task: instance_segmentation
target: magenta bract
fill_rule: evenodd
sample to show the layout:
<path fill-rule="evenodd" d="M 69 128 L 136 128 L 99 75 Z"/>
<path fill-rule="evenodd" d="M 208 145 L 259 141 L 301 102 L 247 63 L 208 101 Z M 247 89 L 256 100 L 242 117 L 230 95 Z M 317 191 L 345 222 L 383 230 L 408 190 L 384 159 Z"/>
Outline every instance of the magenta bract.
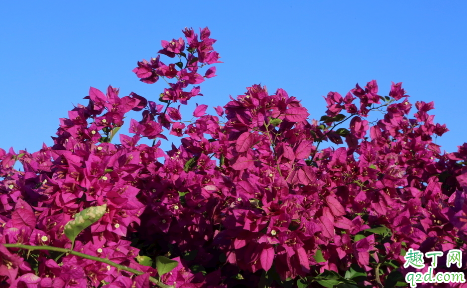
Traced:
<path fill-rule="evenodd" d="M 79 105 L 62 118 L 52 147 L 44 146 L 37 152 L 0 150 L 0 279 L 10 287 L 151 287 L 162 274 L 160 286 L 185 287 L 258 287 L 287 287 L 295 285 L 319 285 L 330 279 L 352 287 L 389 285 L 397 273 L 407 273 L 410 269 L 403 269 L 405 251 L 410 248 L 424 252 L 461 249 L 465 268 L 467 232 L 467 143 L 459 147 L 458 152 L 441 154 L 441 148 L 432 141 L 433 134 L 439 136 L 448 131 L 445 125 L 437 124 L 428 112 L 434 109 L 434 103 L 417 102 L 414 117 L 409 116 L 412 106 L 400 83 L 392 83 L 387 96 L 382 96 L 376 80 L 369 81 L 363 88 L 358 84 L 342 97 L 338 92 L 329 92 L 325 98 L 327 111 L 319 120 L 313 120 L 297 98 L 290 96 L 281 88 L 271 95 L 265 86 L 254 85 L 222 107 L 214 107 L 215 115 L 209 115 L 208 105 L 197 104 L 191 121 L 184 121 L 179 107 L 169 107 L 175 103 L 186 104 L 191 98 L 202 95 L 199 84 L 216 76 L 216 67 L 203 68 L 221 61 L 208 28 L 201 29 L 199 37 L 191 28 L 184 28 L 185 39 L 163 41 L 159 53 L 181 61 L 166 65 L 160 61 L 160 56 L 139 62 L 133 71 L 142 82 L 151 84 L 163 79 L 169 83 L 153 102 L 133 92 L 121 98 L 118 89 L 108 86 L 106 93 L 90 87 L 87 106 Z M 105 215 L 77 236 L 73 249 L 92 258 L 43 250 L 31 250 L 3 245 L 14 244 L 72 249 L 72 243 L 64 234 L 64 226 L 79 212 L 87 208 L 105 204 L 107 208 Z M 178 265 L 169 273 L 158 271 L 163 266 L 150 263 L 162 256 L 177 261 Z M 129 136 L 119 131 L 130 110 L 141 111 L 141 120 L 130 119 Z M 167 140 L 167 133 L 183 139 L 168 151 L 162 151 L 160 138 Z M 384 117 L 374 124 L 365 119 L 373 110 L 384 110 Z M 99 259 L 107 259 L 119 265 L 140 271 L 137 275 L 105 263 Z M 436 270 L 458 272 L 462 269 L 439 265 Z M 15 170 L 14 165 L 19 159 L 25 171 Z M 144 138 L 152 140 L 152 145 L 139 143 Z M 322 142 L 334 143 L 331 147 L 320 147 Z"/>

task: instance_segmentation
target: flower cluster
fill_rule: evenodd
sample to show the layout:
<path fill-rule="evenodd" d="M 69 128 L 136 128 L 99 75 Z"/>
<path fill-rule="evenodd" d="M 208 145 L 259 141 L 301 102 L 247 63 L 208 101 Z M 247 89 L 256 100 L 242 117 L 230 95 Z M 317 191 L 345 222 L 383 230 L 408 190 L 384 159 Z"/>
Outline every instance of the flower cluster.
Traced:
<path fill-rule="evenodd" d="M 198 72 L 205 66 L 220 62 L 208 28 L 203 28 L 198 36 L 191 28 L 183 31 L 186 39 L 164 41 L 158 57 L 138 62 L 134 72 L 141 81 L 151 84 L 162 78 L 171 83 L 160 95 L 160 105 L 135 93 L 120 98 L 118 88 L 108 87 L 106 94 L 95 88 L 90 88 L 87 106 L 79 105 L 62 118 L 52 147 L 43 146 L 39 152 L 0 150 L 0 287 L 149 287 L 154 284 L 163 287 L 233 287 L 237 285 L 269 287 L 346 284 L 350 287 L 389 287 L 411 270 L 403 268 L 405 250 L 412 248 L 423 252 L 456 249 L 467 251 L 467 144 L 460 146 L 458 152 L 441 154 L 440 147 L 433 142 L 433 135 L 440 136 L 449 130 L 444 125 L 434 123 L 434 116 L 427 113 L 434 108 L 434 103 L 416 102 L 414 118 L 409 117 L 412 105 L 400 83 L 392 84 L 388 96 L 380 96 L 377 82 L 373 80 L 362 89 L 358 84 L 344 96 L 332 91 L 325 97 L 327 112 L 318 120 L 308 121 L 309 114 L 299 101 L 279 88 L 273 95 L 263 86 L 255 85 L 222 107 L 214 107 L 216 115 L 206 115 L 208 105 L 198 105 L 192 113 L 196 120 L 185 126 L 179 108 L 169 107 L 174 103 L 186 104 L 192 97 L 200 95 L 200 83 L 215 76 L 215 67 L 208 68 L 203 76 Z M 68 237 L 65 226 L 80 212 L 95 206 L 105 207 L 105 214 L 89 227 L 79 230 L 76 240 Z M 111 142 L 123 123 L 125 113 L 141 110 L 141 121 L 131 119 L 129 135 L 119 134 L 120 145 Z M 158 148 L 167 133 L 181 137 L 181 144 L 166 152 Z M 384 118 L 374 123 L 364 119 L 374 110 L 383 111 Z M 167 65 L 160 61 L 161 54 L 181 61 Z M 318 148 L 322 142 L 332 142 L 340 148 Z M 437 271 L 463 271 L 457 268 L 439 265 Z M 153 146 L 138 143 L 141 138 L 154 139 Z M 25 171 L 15 170 L 14 165 L 19 159 Z"/>

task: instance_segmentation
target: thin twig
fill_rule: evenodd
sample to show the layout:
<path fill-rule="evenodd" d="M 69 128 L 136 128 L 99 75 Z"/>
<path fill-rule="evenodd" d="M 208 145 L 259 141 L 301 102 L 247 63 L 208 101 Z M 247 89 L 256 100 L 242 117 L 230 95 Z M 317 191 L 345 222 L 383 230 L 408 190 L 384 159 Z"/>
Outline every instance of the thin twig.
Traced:
<path fill-rule="evenodd" d="M 74 251 L 64 248 L 48 246 L 35 246 L 19 244 L 4 244 L 2 245 L 8 248 L 16 248 L 32 250 L 43 250 L 61 252 L 66 253 L 88 259 L 104 263 L 117 268 L 117 269 L 127 271 L 137 275 L 143 275 L 144 272 L 125 266 L 116 263 L 108 259 L 102 258 L 97 257 Z M 153 283 L 162 288 L 175 288 L 174 286 L 165 284 L 152 277 L 149 277 L 149 280 Z"/>

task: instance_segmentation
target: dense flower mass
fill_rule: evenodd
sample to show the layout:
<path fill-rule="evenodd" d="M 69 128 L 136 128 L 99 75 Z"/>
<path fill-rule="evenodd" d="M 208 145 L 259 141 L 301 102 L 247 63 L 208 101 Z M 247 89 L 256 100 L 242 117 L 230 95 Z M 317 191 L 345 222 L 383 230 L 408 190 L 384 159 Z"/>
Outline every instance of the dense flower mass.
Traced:
<path fill-rule="evenodd" d="M 183 30 L 186 39 L 163 41 L 158 57 L 140 61 L 133 71 L 142 82 L 150 84 L 164 78 L 170 85 L 153 101 L 134 93 L 120 98 L 119 90 L 109 86 L 105 94 L 96 88 L 90 88 L 87 106 L 77 105 L 60 124 L 53 145 L 34 152 L 0 149 L 0 287 L 225 287 L 392 287 L 404 280 L 404 275 L 415 270 L 403 266 L 405 253 L 410 248 L 424 252 L 460 249 L 463 254 L 462 268 L 438 264 L 437 272 L 465 272 L 467 254 L 467 142 L 458 148 L 458 152 L 441 154 L 440 146 L 433 143 L 433 135 L 440 136 L 449 130 L 445 126 L 434 122 L 433 103 L 417 102 L 414 117 L 409 116 L 412 106 L 401 84 L 392 83 L 388 96 L 380 96 L 377 82 L 373 79 L 363 88 L 358 85 L 344 96 L 332 91 L 325 97 L 327 112 L 318 120 L 308 120 L 310 115 L 297 99 L 280 88 L 272 95 L 265 86 L 255 85 L 222 107 L 214 107 L 216 115 L 207 114 L 208 105 L 198 105 L 191 115 L 197 119 L 188 124 L 183 123 L 179 107 L 170 107 L 175 103 L 185 104 L 193 97 L 201 95 L 199 84 L 215 76 L 216 67 L 209 67 L 202 75 L 201 68 L 221 61 L 208 28 L 201 29 L 199 37 L 192 28 Z M 141 121 L 131 119 L 129 135 L 119 134 L 119 144 L 111 143 L 123 124 L 126 112 L 141 111 Z M 181 144 L 166 152 L 159 148 L 168 133 L 181 138 Z M 373 124 L 364 119 L 374 110 L 384 111 L 384 118 Z M 166 65 L 160 59 L 161 54 L 180 61 Z M 319 148 L 321 142 L 332 142 L 337 148 Z M 153 145 L 139 144 L 142 138 L 153 139 Z M 20 161 L 25 171 L 15 170 L 15 161 Z M 458 282 L 439 287 L 466 287 Z"/>

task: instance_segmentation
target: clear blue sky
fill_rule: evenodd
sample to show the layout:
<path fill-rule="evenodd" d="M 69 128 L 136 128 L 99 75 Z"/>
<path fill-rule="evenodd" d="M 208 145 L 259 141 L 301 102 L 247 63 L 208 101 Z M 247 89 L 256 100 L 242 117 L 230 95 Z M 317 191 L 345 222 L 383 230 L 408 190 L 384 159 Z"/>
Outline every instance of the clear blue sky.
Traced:
<path fill-rule="evenodd" d="M 381 95 L 388 95 L 391 81 L 401 82 L 413 101 L 435 101 L 435 122 L 445 123 L 451 131 L 435 141 L 450 153 L 466 141 L 467 89 L 467 1 L 234 1 L 2 1 L 0 7 L 0 147 L 7 150 L 12 146 L 17 150 L 27 148 L 31 153 L 40 149 L 43 142 L 50 146 L 61 118 L 78 103 L 86 105 L 88 100 L 81 99 L 88 94 L 90 85 L 104 91 L 108 85 L 120 88 L 121 96 L 134 92 L 154 101 L 166 85 L 162 83 L 151 85 L 141 83 L 131 71 L 139 60 L 156 56 L 162 40 L 182 37 L 181 30 L 185 27 L 210 27 L 212 38 L 219 40 L 215 46 L 224 64 L 217 64 L 217 76 L 202 84 L 203 97 L 193 98 L 190 103 L 209 104 L 208 112 L 214 114 L 213 106 L 224 105 L 229 101 L 229 95 L 235 96 L 246 92 L 245 88 L 254 84 L 265 84 L 272 93 L 279 87 L 301 100 L 311 113 L 311 118 L 319 119 L 326 109 L 323 97 L 331 90 L 344 94 L 358 83 L 363 86 L 372 79 L 378 80 Z M 192 112 L 191 107 L 182 111 Z M 171 147 L 164 143 L 163 148 Z"/>

